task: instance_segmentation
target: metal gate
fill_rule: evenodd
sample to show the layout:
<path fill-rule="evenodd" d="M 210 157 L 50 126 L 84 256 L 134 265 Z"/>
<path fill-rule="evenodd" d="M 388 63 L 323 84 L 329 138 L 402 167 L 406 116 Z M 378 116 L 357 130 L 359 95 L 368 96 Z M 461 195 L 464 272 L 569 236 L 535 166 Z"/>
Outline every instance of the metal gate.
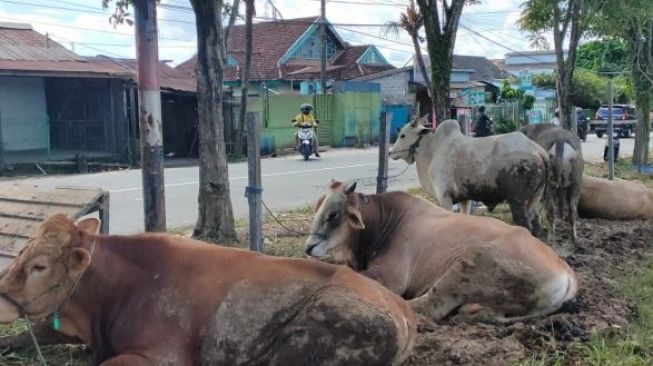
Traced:
<path fill-rule="evenodd" d="M 315 106 L 315 113 L 316 117 L 320 122 L 318 126 L 318 134 L 319 144 L 322 146 L 330 146 L 333 142 L 334 107 L 334 97 L 331 95 L 314 95 L 313 105 Z"/>

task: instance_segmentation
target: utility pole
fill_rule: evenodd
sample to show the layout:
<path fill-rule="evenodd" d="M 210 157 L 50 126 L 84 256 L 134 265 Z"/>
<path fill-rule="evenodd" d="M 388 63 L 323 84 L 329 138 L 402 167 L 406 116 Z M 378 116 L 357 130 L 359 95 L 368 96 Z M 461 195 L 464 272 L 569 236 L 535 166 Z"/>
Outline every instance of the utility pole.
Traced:
<path fill-rule="evenodd" d="M 386 192 L 388 187 L 388 152 L 392 114 L 391 112 L 381 112 L 380 121 L 380 134 L 379 159 L 376 194 L 378 194 Z"/>
<path fill-rule="evenodd" d="M 614 180 L 614 140 L 613 135 L 614 131 L 613 120 L 613 87 L 612 76 L 608 80 L 608 144 L 608 175 L 610 180 Z"/>
<path fill-rule="evenodd" d="M 326 30 L 326 18 L 325 14 L 326 4 L 326 0 L 321 0 L 320 28 L 320 71 L 321 85 L 322 93 L 326 95 L 326 47 L 327 43 Z"/>
<path fill-rule="evenodd" d="M 257 112 L 247 112 L 247 140 L 248 176 L 248 185 L 246 188 L 246 195 L 249 207 L 250 250 L 260 252 L 264 250 L 262 234 L 262 188 L 260 154 L 260 124 Z"/>
<path fill-rule="evenodd" d="M 166 231 L 165 194 L 163 160 L 163 147 L 161 105 L 159 79 L 158 34 L 156 19 L 156 2 L 152 0 L 134 0 L 134 7 L 136 30 L 136 49 L 138 73 L 139 124 L 141 133 L 140 137 L 142 178 L 145 226 L 146 231 Z"/>

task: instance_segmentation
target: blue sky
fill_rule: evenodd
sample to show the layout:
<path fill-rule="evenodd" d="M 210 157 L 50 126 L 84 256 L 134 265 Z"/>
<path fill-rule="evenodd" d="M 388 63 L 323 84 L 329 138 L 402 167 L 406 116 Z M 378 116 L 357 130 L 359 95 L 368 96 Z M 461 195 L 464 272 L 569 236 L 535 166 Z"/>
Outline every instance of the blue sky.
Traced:
<path fill-rule="evenodd" d="M 109 12 L 101 10 L 101 0 L 0 0 L 0 22 L 30 22 L 38 32 L 50 34 L 54 40 L 82 55 L 107 54 L 113 56 L 134 57 L 134 45 L 133 28 L 126 25 L 115 28 L 108 23 Z M 456 54 L 484 56 L 490 58 L 502 58 L 504 54 L 513 50 L 521 51 L 529 49 L 526 35 L 520 32 L 515 23 L 519 16 L 521 0 L 485 0 L 479 5 L 467 6 L 463 14 L 456 44 Z M 393 64 L 400 66 L 409 60 L 413 53 L 410 39 L 403 33 L 397 38 L 384 36 L 378 26 L 362 26 L 366 24 L 380 25 L 396 19 L 409 0 L 332 0 L 327 2 L 327 18 L 336 25 L 339 33 L 347 41 L 353 44 L 375 44 Z M 164 0 L 159 10 L 160 46 L 160 58 L 176 64 L 192 56 L 196 43 L 193 15 L 187 0 Z M 320 0 L 273 0 L 285 19 L 318 15 Z M 265 9 L 263 0 L 257 0 L 257 15 L 261 21 L 271 14 Z"/>

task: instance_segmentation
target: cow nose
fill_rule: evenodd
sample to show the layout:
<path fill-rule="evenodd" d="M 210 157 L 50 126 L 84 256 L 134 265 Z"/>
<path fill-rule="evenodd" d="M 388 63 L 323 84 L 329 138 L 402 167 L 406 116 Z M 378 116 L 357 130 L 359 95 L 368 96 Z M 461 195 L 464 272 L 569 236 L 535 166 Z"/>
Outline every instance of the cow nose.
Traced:
<path fill-rule="evenodd" d="M 312 254 L 311 254 L 313 249 L 317 246 L 317 244 L 313 244 L 308 246 L 307 247 L 305 251 L 305 252 L 308 256 L 312 256 Z"/>

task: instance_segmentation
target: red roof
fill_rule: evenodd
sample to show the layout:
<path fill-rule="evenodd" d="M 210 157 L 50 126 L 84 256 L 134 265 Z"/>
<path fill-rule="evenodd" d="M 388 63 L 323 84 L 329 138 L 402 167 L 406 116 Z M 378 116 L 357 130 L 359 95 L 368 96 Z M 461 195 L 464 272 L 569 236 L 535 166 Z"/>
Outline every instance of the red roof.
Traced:
<path fill-rule="evenodd" d="M 252 31 L 253 35 L 252 44 L 253 48 L 252 63 L 250 78 L 254 80 L 274 80 L 278 79 L 295 80 L 306 80 L 320 77 L 319 63 L 311 60 L 299 61 L 279 66 L 278 62 L 284 55 L 318 18 L 316 17 L 292 19 L 254 23 Z M 380 65 L 376 66 L 360 65 L 356 62 L 369 46 L 352 46 L 344 44 L 345 49 L 340 51 L 331 62 L 327 70 L 328 77 L 337 80 L 348 80 L 368 75 L 377 72 L 395 68 L 390 65 Z M 240 65 L 244 65 L 245 25 L 236 25 L 232 30 L 228 45 L 228 52 Z M 195 77 L 197 62 L 196 55 L 181 64 L 177 68 Z M 232 81 L 240 79 L 240 67 L 231 66 L 226 68 L 223 80 Z"/>

